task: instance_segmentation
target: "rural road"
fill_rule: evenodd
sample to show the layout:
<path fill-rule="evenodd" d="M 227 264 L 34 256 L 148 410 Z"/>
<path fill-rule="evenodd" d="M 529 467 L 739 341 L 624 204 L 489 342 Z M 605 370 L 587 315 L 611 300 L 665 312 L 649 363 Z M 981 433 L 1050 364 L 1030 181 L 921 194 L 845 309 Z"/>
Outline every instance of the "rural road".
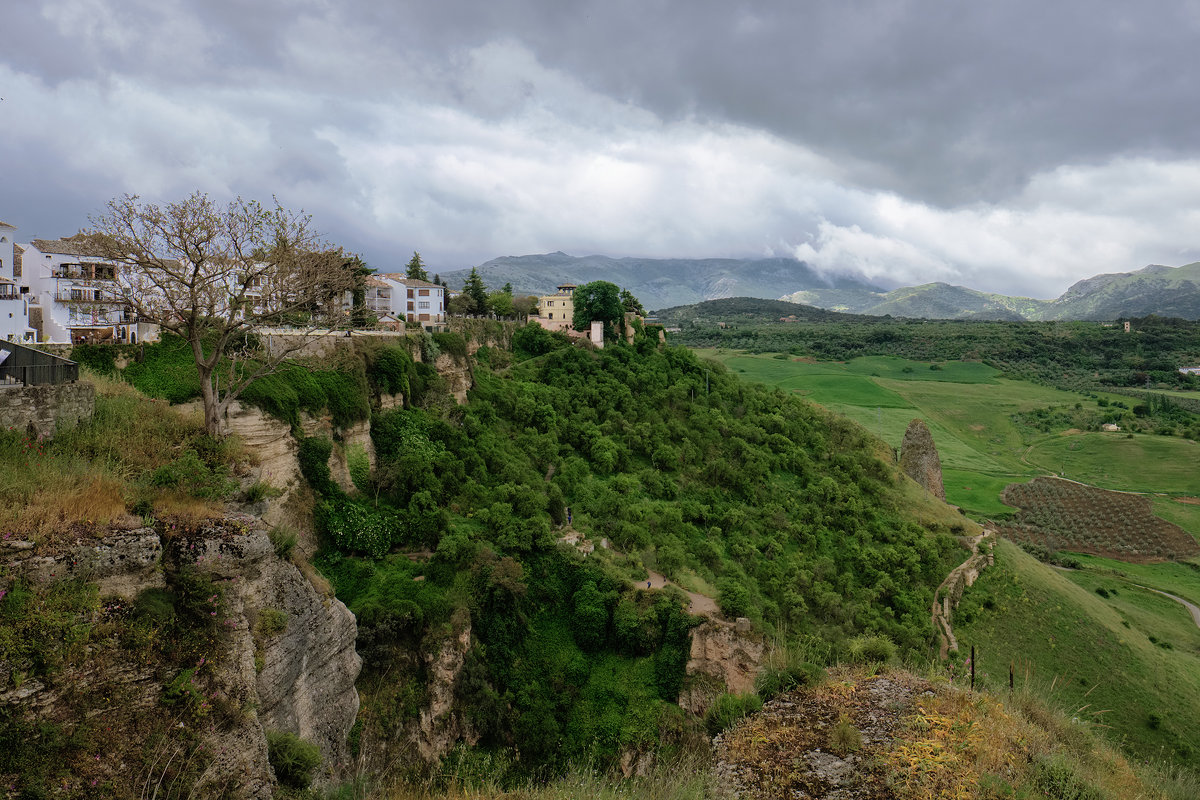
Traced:
<path fill-rule="evenodd" d="M 1137 584 L 1131 584 L 1131 585 L 1151 591 L 1171 599 L 1183 605 L 1189 612 L 1195 624 L 1200 628 L 1200 607 L 1178 596 L 1159 590 Z"/>

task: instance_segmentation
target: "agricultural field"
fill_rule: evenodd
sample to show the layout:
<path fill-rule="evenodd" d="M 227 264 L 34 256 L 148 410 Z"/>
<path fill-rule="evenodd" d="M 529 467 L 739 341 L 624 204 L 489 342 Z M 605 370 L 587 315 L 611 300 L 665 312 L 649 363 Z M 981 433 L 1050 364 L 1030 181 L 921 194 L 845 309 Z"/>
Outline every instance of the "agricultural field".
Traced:
<path fill-rule="evenodd" d="M 1000 498 L 1005 486 L 1048 474 L 1060 475 L 1109 489 L 1161 493 L 1153 498 L 1153 511 L 1200 539 L 1200 505 L 1188 506 L 1165 495 L 1200 497 L 1200 444 L 1176 437 L 1122 433 L 1078 432 L 1061 421 L 1069 416 L 1101 416 L 1131 398 L 1102 392 L 1090 396 L 1003 377 L 997 370 L 978 362 L 918 362 L 895 357 L 867 356 L 843 362 L 822 361 L 781 354 L 749 354 L 726 350 L 700 350 L 697 354 L 720 362 L 745 379 L 779 387 L 854 420 L 895 449 L 899 447 L 909 421 L 919 417 L 927 422 L 939 451 L 947 500 L 977 519 L 990 518 L 1014 513 Z M 1030 418 L 1048 419 L 1053 423 L 1046 432 L 1027 423 Z"/>
<path fill-rule="evenodd" d="M 1113 433 L 1082 433 L 1077 435 L 1047 437 L 1033 444 L 1026 457 L 1029 463 L 1065 477 L 1109 489 L 1190 495 L 1200 495 L 1200 443 L 1175 437 Z"/>
<path fill-rule="evenodd" d="M 1200 753 L 1200 728 L 1195 724 L 1194 709 L 1200 707 L 1200 630 L 1191 621 L 1183 607 L 1168 598 L 1132 586 L 1112 572 L 1058 570 L 1041 563 L 1003 538 L 995 547 L 996 562 L 967 590 L 953 621 L 960 648 L 957 658 L 960 668 L 974 645 L 978 680 L 995 691 L 1006 689 L 1010 664 L 1015 669 L 1017 686 L 1033 685 L 1081 724 L 1093 725 L 1142 759 L 1171 759 L 1181 764 L 1193 764 Z M 1180 564 L 1130 565 L 1107 561 L 1123 570 L 1191 570 Z M 1080 556 L 1088 565 L 1101 560 Z"/>
<path fill-rule="evenodd" d="M 1108 556 L 1129 561 L 1151 561 L 1176 560 L 1200 554 L 1196 540 L 1179 526 L 1155 516 L 1149 499 L 1141 495 L 1105 490 L 1060 479 L 1040 477 L 1029 482 L 1007 486 L 1001 497 L 1004 503 L 1020 509 L 1015 518 L 1000 528 L 1002 534 L 1015 541 L 1037 544 L 1051 551 L 1063 550 Z"/>

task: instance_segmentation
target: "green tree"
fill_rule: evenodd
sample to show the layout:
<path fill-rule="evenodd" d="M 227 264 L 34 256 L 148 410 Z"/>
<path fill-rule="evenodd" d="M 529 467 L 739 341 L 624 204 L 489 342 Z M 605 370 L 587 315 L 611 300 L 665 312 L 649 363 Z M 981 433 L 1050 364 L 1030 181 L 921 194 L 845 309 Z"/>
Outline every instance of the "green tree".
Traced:
<path fill-rule="evenodd" d="M 625 311 L 645 316 L 646 311 L 638 299 L 627 289 L 621 289 L 620 294 L 620 300 Z"/>
<path fill-rule="evenodd" d="M 421 259 L 419 252 L 414 251 L 412 259 L 406 264 L 406 278 L 427 281 L 430 279 Z"/>
<path fill-rule="evenodd" d="M 514 315 L 514 308 L 512 295 L 501 291 L 491 293 L 488 298 L 488 307 L 490 311 L 498 316 L 507 317 Z"/>
<path fill-rule="evenodd" d="M 478 314 L 485 313 L 488 307 L 488 296 L 487 289 L 478 273 L 476 268 L 472 267 L 471 271 L 463 286 L 462 296 L 467 301 L 465 307 L 468 313 L 474 313 Z"/>
<path fill-rule="evenodd" d="M 621 301 L 620 290 L 616 285 L 606 281 L 595 281 L 576 288 L 574 295 L 574 308 L 573 327 L 577 330 L 586 331 L 594 320 L 603 321 L 606 336 L 615 335 L 618 322 L 624 318 L 625 309 Z"/>

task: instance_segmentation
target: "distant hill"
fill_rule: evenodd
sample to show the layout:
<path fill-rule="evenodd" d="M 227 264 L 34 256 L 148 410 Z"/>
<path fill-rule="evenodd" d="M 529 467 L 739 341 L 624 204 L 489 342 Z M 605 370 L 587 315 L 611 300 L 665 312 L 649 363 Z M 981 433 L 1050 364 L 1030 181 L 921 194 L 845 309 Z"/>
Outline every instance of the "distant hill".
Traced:
<path fill-rule="evenodd" d="M 509 256 L 493 259 L 477 267 L 486 285 L 494 289 L 510 282 L 518 294 L 547 294 L 563 282 L 581 284 L 596 280 L 608 280 L 632 291 L 647 309 L 671 309 L 724 298 L 768 298 L 852 314 L 937 319 L 1026 320 L 1107 320 L 1155 315 L 1200 320 L 1200 262 L 1174 268 L 1155 264 L 1133 272 L 1097 275 L 1077 282 L 1058 298 L 1050 301 L 984 292 L 939 282 L 887 291 L 858 277 L 826 276 L 804 262 L 788 258 L 742 259 L 667 259 L 613 258 L 597 255 L 576 257 L 557 252 L 539 255 Z M 460 287 L 469 269 L 441 274 L 452 288 Z M 765 309 L 758 316 L 788 317 L 786 309 Z"/>
<path fill-rule="evenodd" d="M 1012 320 L 1109 320 L 1152 315 L 1200 320 L 1200 262 L 1175 268 L 1153 264 L 1135 272 L 1103 274 L 1079 281 L 1058 298 L 1048 301 L 983 292 L 943 283 L 934 283 L 876 293 L 819 288 L 786 294 L 780 299 L 841 311 L 877 316 L 887 315 L 916 318 Z"/>
<path fill-rule="evenodd" d="M 597 280 L 606 280 L 628 289 L 650 310 L 692 304 L 714 299 L 733 297 L 778 298 L 781 294 L 815 289 L 867 294 L 882 292 L 880 288 L 854 277 L 827 277 L 815 271 L 804 262 L 789 258 L 741 259 L 669 259 L 613 258 L 597 255 L 578 257 L 556 252 L 542 255 L 509 256 L 493 259 L 476 267 L 486 285 L 495 289 L 509 282 L 520 294 L 547 294 L 563 282 L 582 284 Z M 453 288 L 460 287 L 470 270 L 460 270 L 440 275 Z"/>
<path fill-rule="evenodd" d="M 945 319 L 967 318 L 997 320 L 1038 319 L 1047 303 L 1039 300 L 981 292 L 964 287 L 938 282 L 912 287 L 902 287 L 886 293 L 856 293 L 833 290 L 810 290 L 785 295 L 782 299 L 836 310 L 876 316 L 890 315 L 899 317 Z"/>
<path fill-rule="evenodd" d="M 1050 304 L 1043 319 L 1087 319 L 1098 320 L 1145 316 L 1150 314 L 1188 319 L 1200 319 L 1200 261 L 1175 268 L 1153 264 L 1135 272 L 1103 274 L 1077 282 L 1062 295 Z"/>
<path fill-rule="evenodd" d="M 697 321 L 714 323 L 719 322 L 751 324 L 770 323 L 792 318 L 796 321 L 817 322 L 841 322 L 871 319 L 858 315 L 853 315 L 786 301 L 743 297 L 704 301 L 696 304 L 672 307 L 654 312 L 655 317 L 665 326 L 684 325 Z"/>

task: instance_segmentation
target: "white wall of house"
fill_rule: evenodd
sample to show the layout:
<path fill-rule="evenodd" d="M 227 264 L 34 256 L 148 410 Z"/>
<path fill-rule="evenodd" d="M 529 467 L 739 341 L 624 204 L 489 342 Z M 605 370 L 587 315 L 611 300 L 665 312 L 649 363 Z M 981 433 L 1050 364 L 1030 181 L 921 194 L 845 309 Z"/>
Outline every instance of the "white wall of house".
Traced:
<path fill-rule="evenodd" d="M 429 282 L 406 278 L 402 272 L 376 276 L 392 288 L 390 302 L 390 313 L 397 318 L 426 325 L 440 325 L 446 322 L 445 287 Z"/>
<path fill-rule="evenodd" d="M 0 340 L 22 341 L 31 338 L 28 322 L 29 297 L 20 292 L 22 277 L 17 275 L 14 269 L 15 261 L 15 227 L 0 221 Z"/>
<path fill-rule="evenodd" d="M 43 310 L 40 341 L 51 343 L 70 343 L 84 335 L 117 342 L 146 341 L 151 327 L 135 325 L 131 314 L 118 299 L 115 281 L 106 278 L 108 264 L 101 259 L 71 253 L 70 245 L 48 240 L 37 240 L 24 246 L 23 268 L 31 293 Z"/>

